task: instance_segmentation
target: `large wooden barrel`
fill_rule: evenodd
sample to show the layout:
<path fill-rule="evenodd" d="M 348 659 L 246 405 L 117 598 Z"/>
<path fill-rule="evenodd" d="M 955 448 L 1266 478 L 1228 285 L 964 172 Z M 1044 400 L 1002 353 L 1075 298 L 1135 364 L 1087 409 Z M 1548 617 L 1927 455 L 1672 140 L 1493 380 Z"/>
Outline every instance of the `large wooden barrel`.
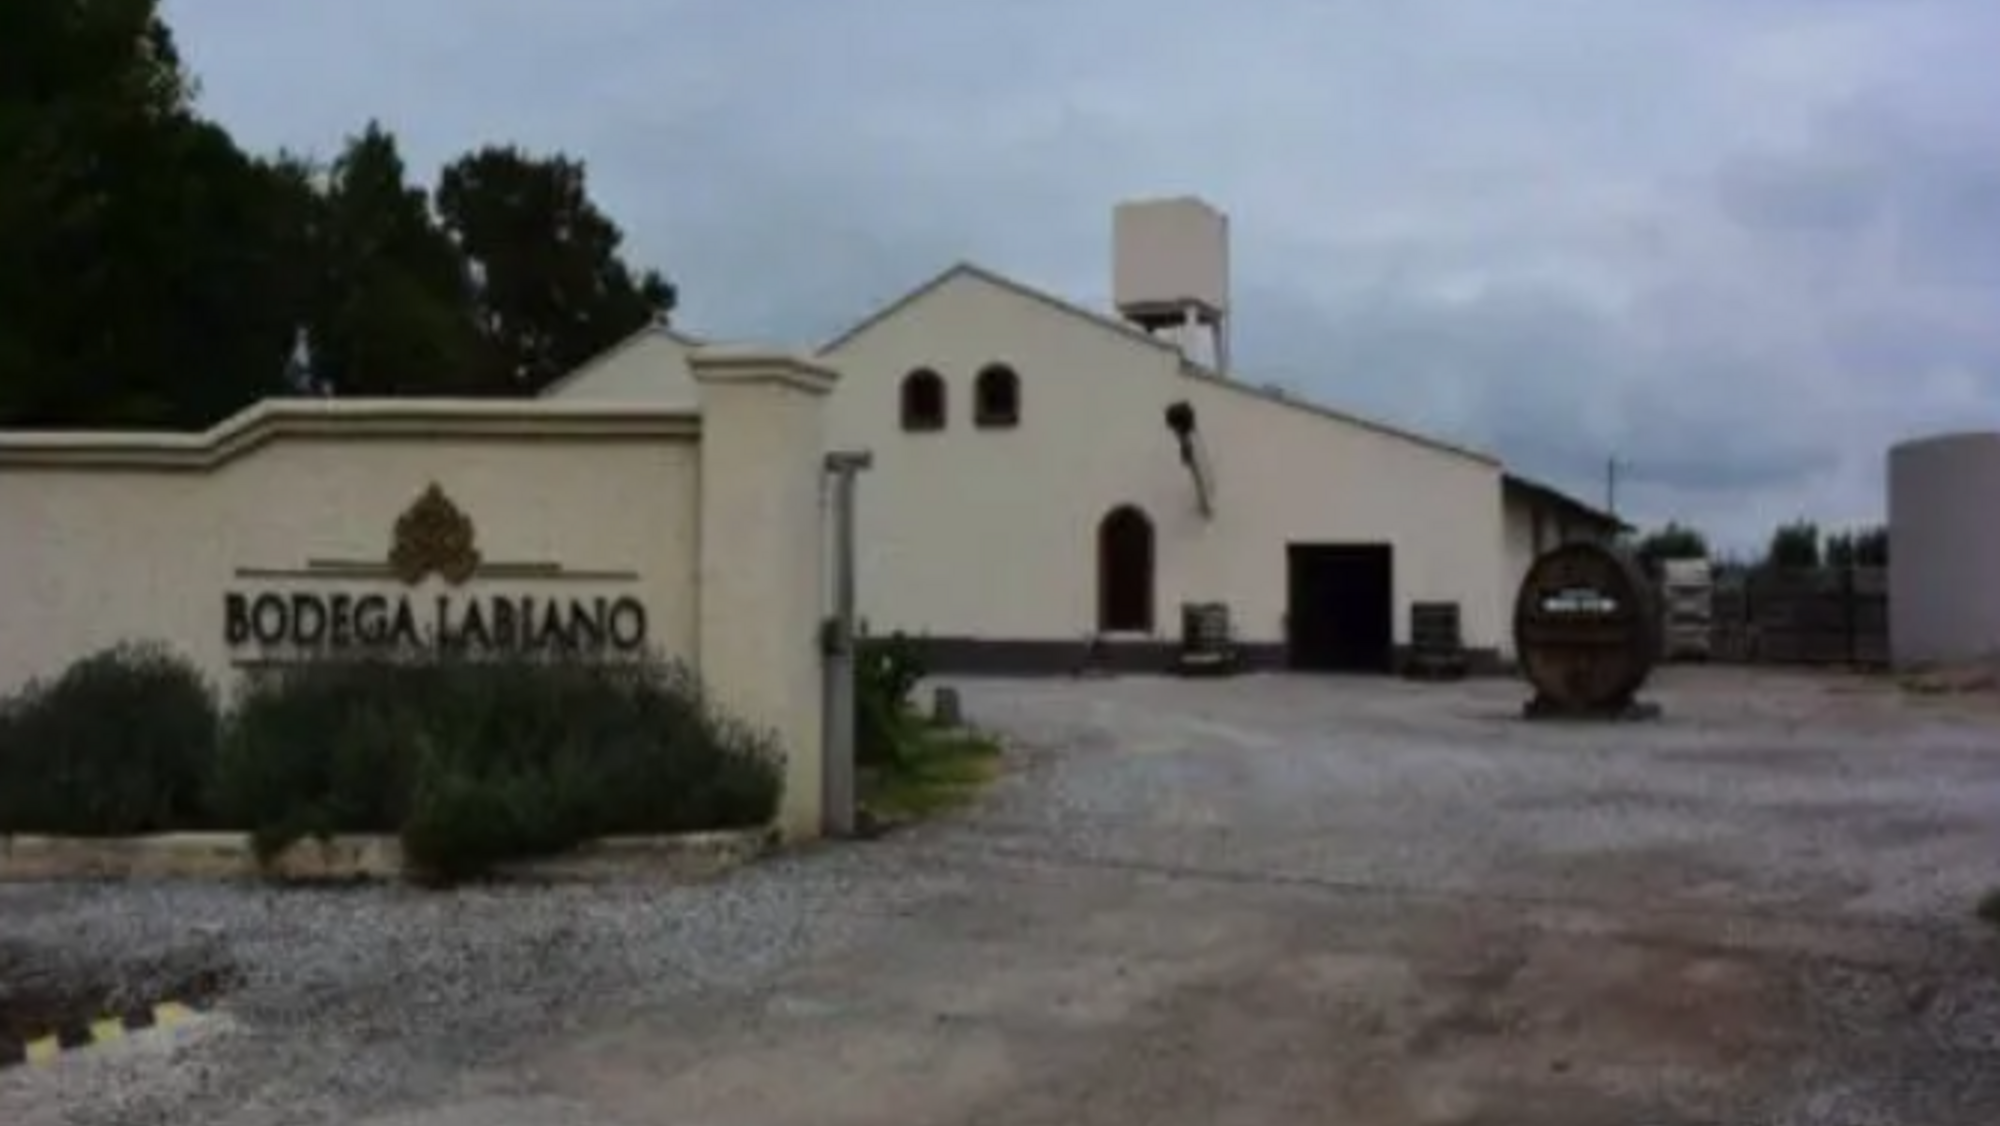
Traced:
<path fill-rule="evenodd" d="M 1538 557 L 1529 568 L 1516 597 L 1514 626 L 1515 651 L 1524 675 L 1538 694 L 1530 709 L 1588 714 L 1617 712 L 1634 706 L 1634 698 L 1658 661 L 1661 645 L 1654 590 L 1634 557 L 1618 548 L 1591 542 L 1576 542 L 1556 547 Z"/>

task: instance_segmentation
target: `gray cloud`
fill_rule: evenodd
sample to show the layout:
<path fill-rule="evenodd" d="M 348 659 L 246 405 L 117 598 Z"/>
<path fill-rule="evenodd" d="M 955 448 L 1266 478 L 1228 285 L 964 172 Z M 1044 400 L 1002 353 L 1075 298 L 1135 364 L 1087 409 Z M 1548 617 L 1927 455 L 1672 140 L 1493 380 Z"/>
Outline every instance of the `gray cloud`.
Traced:
<path fill-rule="evenodd" d="M 1884 445 L 1936 426 L 2000 425 L 2000 94 L 1980 51 L 2000 39 L 2000 10 L 1981 0 L 1541 0 L 1532 5 L 1409 0 L 1394 5 L 1262 0 L 1255 16 L 1194 0 L 826 5 L 652 0 L 428 0 L 423 4 L 268 5 L 246 0 L 167 0 L 212 109 L 251 144 L 328 150 L 370 115 L 392 123 L 421 167 L 487 139 L 564 149 L 589 161 L 597 194 L 629 229 L 636 252 L 683 283 L 687 324 L 724 335 L 816 340 L 961 256 L 1095 303 L 1105 299 L 1109 203 L 1125 195 L 1197 191 L 1231 211 L 1236 231 L 1238 354 L 1248 377 L 1491 446 L 1523 469 L 1595 497 L 1607 457 L 1629 463 L 1620 502 L 1639 518 L 1691 517 L 1739 540 L 1798 513 L 1839 521 L 1879 518 Z"/>

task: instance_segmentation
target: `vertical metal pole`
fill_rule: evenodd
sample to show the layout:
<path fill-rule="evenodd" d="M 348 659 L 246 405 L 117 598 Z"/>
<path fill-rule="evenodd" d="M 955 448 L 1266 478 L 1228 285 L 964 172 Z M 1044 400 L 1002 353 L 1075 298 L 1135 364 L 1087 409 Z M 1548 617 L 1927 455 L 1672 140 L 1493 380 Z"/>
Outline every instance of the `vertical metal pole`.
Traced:
<path fill-rule="evenodd" d="M 855 504 L 857 474 L 872 465 L 872 456 L 864 452 L 829 454 L 826 465 L 833 479 L 833 606 L 825 657 L 825 758 L 823 772 L 824 834 L 836 838 L 852 836 L 855 830 L 856 636 L 856 571 Z"/>

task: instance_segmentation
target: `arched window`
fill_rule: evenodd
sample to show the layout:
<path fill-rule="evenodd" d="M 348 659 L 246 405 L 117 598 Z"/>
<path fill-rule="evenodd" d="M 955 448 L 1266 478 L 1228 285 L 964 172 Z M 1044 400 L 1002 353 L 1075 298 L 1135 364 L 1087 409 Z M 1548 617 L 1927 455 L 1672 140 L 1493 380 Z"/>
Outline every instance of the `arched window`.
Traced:
<path fill-rule="evenodd" d="M 1110 511 L 1099 524 L 1097 540 L 1098 591 L 1098 632 L 1151 632 L 1154 628 L 1154 529 L 1148 517 L 1139 508 L 1125 504 Z"/>
<path fill-rule="evenodd" d="M 902 379 L 902 429 L 907 430 L 944 430 L 944 378 L 928 368 L 919 368 Z"/>
<path fill-rule="evenodd" d="M 983 368 L 977 376 L 975 386 L 975 425 L 981 428 L 1011 428 L 1018 425 L 1020 414 L 1020 384 L 1016 372 L 1006 365 L 996 363 Z"/>
<path fill-rule="evenodd" d="M 906 375 L 901 385 L 900 410 L 902 428 L 907 431 L 941 431 L 946 426 L 947 400 L 945 383 L 935 370 L 920 368 Z"/>

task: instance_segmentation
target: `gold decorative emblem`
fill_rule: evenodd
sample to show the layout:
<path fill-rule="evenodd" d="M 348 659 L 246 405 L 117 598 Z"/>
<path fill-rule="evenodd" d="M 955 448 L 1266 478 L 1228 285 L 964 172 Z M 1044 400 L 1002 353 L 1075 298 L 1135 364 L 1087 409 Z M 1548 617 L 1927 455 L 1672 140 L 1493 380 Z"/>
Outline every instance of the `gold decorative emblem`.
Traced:
<path fill-rule="evenodd" d="M 475 529 L 471 519 L 433 482 L 395 522 L 393 545 L 388 559 L 390 568 L 403 583 L 414 586 L 433 573 L 455 586 L 465 583 L 477 570 L 482 559 L 475 545 Z"/>

